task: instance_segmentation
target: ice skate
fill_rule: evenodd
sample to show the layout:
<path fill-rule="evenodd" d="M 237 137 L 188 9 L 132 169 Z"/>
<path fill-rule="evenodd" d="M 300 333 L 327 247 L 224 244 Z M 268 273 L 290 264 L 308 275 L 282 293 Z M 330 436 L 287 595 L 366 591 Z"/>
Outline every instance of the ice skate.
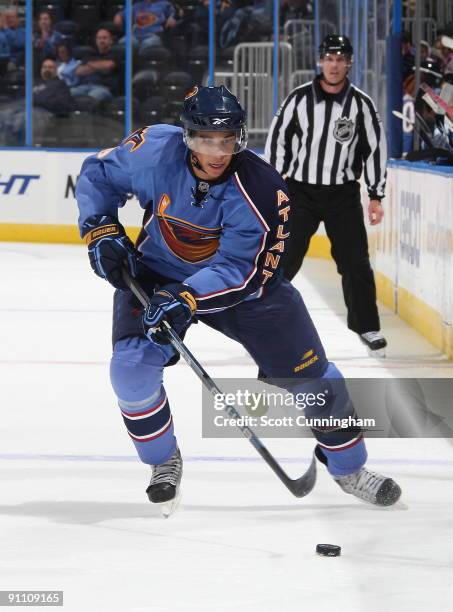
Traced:
<path fill-rule="evenodd" d="M 152 475 L 150 483 L 146 491 L 149 499 L 152 503 L 159 504 L 164 517 L 167 518 L 174 512 L 179 504 L 180 498 L 180 485 L 183 468 L 183 462 L 178 446 L 173 455 L 164 464 L 152 465 Z"/>
<path fill-rule="evenodd" d="M 387 347 L 387 342 L 380 332 L 376 331 L 369 331 L 359 335 L 362 342 L 367 346 L 368 352 L 371 357 L 380 358 L 385 358 L 386 355 L 385 350 L 386 345 Z"/>
<path fill-rule="evenodd" d="M 397 483 L 390 478 L 386 477 L 362 467 L 358 472 L 350 475 L 333 478 L 345 492 L 353 495 L 367 502 L 380 506 L 389 506 L 395 504 L 401 496 L 401 489 Z"/>

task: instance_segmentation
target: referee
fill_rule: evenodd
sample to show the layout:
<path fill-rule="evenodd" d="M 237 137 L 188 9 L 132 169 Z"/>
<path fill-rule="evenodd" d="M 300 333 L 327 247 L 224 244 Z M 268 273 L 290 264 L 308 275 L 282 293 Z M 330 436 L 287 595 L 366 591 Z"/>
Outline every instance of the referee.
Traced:
<path fill-rule="evenodd" d="M 386 144 L 384 130 L 372 100 L 349 82 L 347 76 L 353 60 L 353 48 L 347 37 L 334 34 L 326 36 L 319 48 L 321 73 L 312 81 L 293 90 L 284 102 L 272 122 L 265 149 L 266 159 L 286 178 L 292 203 L 290 221 L 290 244 L 283 263 L 286 278 L 291 281 L 301 266 L 312 236 L 322 220 L 331 244 L 331 252 L 342 280 L 343 293 L 348 313 L 348 327 L 358 334 L 371 351 L 380 351 L 388 344 L 380 332 L 374 276 L 369 261 L 368 244 L 358 180 L 364 168 L 369 197 L 368 216 L 371 225 L 379 224 L 383 216 L 381 200 L 384 196 L 386 172 Z"/>

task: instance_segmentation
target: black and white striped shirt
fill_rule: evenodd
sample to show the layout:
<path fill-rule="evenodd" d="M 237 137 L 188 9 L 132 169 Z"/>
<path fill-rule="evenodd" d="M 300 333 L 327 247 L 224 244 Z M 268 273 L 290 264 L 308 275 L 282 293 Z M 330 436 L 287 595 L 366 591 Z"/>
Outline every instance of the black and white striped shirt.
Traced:
<path fill-rule="evenodd" d="M 370 97 L 347 81 L 342 91 L 337 94 L 326 94 L 320 85 L 318 78 L 293 90 L 286 99 L 275 116 L 271 125 L 265 148 L 265 157 L 282 175 L 304 183 L 320 185 L 338 185 L 359 179 L 363 168 L 370 198 L 384 198 L 387 154 L 385 134 L 380 118 Z"/>

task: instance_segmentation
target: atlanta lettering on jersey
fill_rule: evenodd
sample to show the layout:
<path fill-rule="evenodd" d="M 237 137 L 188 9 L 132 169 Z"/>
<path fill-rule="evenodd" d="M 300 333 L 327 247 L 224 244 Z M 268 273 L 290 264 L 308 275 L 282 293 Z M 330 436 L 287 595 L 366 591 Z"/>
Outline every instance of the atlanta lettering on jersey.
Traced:
<path fill-rule="evenodd" d="M 289 202 L 289 197 L 281 190 L 277 190 L 277 200 L 278 214 L 281 222 L 277 227 L 275 234 L 275 241 L 266 253 L 264 267 L 262 271 L 263 278 L 263 285 L 272 277 L 280 262 L 281 257 L 285 249 L 285 240 L 289 237 L 290 233 L 287 229 L 286 225 L 289 219 L 290 207 L 289 205 L 282 207 L 286 202 Z"/>

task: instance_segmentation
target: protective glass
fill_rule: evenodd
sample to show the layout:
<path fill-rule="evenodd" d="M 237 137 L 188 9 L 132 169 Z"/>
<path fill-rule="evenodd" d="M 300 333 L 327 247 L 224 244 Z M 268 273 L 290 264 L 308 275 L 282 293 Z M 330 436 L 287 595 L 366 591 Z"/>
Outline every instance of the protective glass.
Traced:
<path fill-rule="evenodd" d="M 245 129 L 241 129 L 233 132 L 218 132 L 215 134 L 211 133 L 195 132 L 185 131 L 185 140 L 186 144 L 190 150 L 196 153 L 207 155 L 219 156 L 226 155 L 232 155 L 240 152 L 245 148 L 247 141 L 247 135 Z"/>

